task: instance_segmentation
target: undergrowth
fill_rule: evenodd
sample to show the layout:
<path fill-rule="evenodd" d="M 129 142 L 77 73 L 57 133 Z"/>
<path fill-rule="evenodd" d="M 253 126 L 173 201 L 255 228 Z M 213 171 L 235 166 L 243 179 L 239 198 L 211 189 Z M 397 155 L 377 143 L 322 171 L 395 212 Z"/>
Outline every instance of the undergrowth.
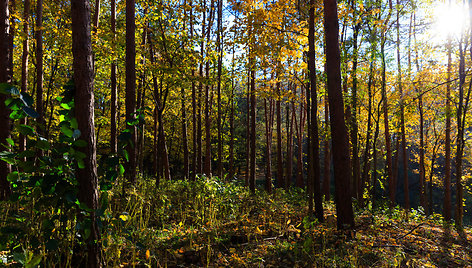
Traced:
<path fill-rule="evenodd" d="M 336 230 L 335 208 L 333 202 L 325 202 L 325 221 L 321 224 L 314 218 L 307 216 L 305 191 L 295 188 L 288 190 L 276 189 L 274 194 L 258 191 L 252 196 L 239 181 L 225 182 L 217 178 L 198 177 L 196 181 L 163 181 L 156 189 L 154 179 L 140 178 L 135 186 L 128 189 L 124 197 L 118 187 L 102 192 L 101 234 L 102 258 L 107 267 L 129 266 L 150 267 L 463 267 L 471 265 L 471 247 L 462 241 L 451 228 L 446 236 L 440 215 L 425 216 L 421 210 L 412 210 L 407 214 L 401 209 L 368 208 L 356 211 L 356 228 L 349 232 Z M 65 212 L 53 207 L 39 213 L 35 207 L 34 195 L 28 195 L 30 199 L 4 202 L 0 209 L 0 265 L 34 267 L 61 267 L 74 266 L 73 252 L 81 233 L 75 218 L 75 211 Z"/>

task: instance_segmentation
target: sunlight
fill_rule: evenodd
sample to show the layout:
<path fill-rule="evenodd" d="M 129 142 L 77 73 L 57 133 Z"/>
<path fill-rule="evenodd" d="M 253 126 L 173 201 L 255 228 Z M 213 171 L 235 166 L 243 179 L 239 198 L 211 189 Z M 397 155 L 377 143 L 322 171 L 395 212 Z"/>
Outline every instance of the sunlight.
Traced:
<path fill-rule="evenodd" d="M 442 2 L 438 3 L 434 10 L 434 25 L 432 30 L 433 38 L 441 42 L 447 40 L 449 34 L 453 38 L 459 37 L 462 32 L 468 27 L 469 21 L 467 14 L 468 7 L 463 4 L 456 3 L 455 4 L 453 0 L 452 3 L 448 3 Z"/>

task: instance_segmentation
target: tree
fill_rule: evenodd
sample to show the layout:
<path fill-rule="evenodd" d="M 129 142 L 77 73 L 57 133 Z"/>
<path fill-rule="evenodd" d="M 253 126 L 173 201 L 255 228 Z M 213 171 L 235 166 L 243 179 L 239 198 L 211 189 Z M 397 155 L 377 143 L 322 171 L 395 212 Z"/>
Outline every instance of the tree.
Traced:
<path fill-rule="evenodd" d="M 37 119 L 38 127 L 37 129 L 38 133 L 42 133 L 43 130 L 41 128 L 44 122 L 43 101 L 43 48 L 43 0 L 38 0 L 36 8 L 36 32 L 35 36 L 36 40 L 36 110 L 39 115 Z"/>
<path fill-rule="evenodd" d="M 23 24 L 23 29 L 25 36 L 23 42 L 23 46 L 21 74 L 21 92 L 27 92 L 28 82 L 28 73 L 29 51 L 29 35 L 28 37 L 29 29 L 30 5 L 30 0 L 26 0 L 24 1 Z M 24 151 L 26 147 L 26 138 L 24 135 L 20 135 L 19 140 L 19 150 Z M 22 124 L 26 124 L 26 117 L 22 120 Z"/>
<path fill-rule="evenodd" d="M 315 207 L 315 213 L 319 222 L 323 222 L 323 211 L 320 181 L 320 169 L 319 146 L 318 115 L 318 105 L 317 84 L 316 77 L 315 44 L 315 0 L 310 0 L 309 19 L 309 28 L 308 41 L 309 45 L 308 58 L 308 72 L 310 84 L 310 89 L 309 87 L 310 97 L 307 92 L 307 100 L 311 100 L 311 104 L 307 105 L 310 107 L 311 114 L 309 116 L 310 120 L 309 121 L 311 125 L 309 129 L 310 149 L 311 156 L 310 159 L 310 169 L 313 174 L 309 174 L 308 179 L 312 182 L 309 183 L 312 187 L 309 192 L 314 195 Z"/>
<path fill-rule="evenodd" d="M 335 197 L 337 217 L 337 229 L 354 228 L 354 218 L 350 190 L 351 173 L 349 153 L 349 146 L 348 135 L 344 117 L 344 107 L 341 86 L 340 55 L 338 34 L 339 30 L 337 10 L 337 2 L 334 0 L 324 0 L 324 19 L 326 54 L 326 62 L 327 82 L 329 102 L 330 119 L 333 154 L 334 175 L 335 183 Z"/>
<path fill-rule="evenodd" d="M 98 241 L 100 238 L 100 234 L 95 212 L 98 208 L 98 182 L 96 156 L 96 144 L 95 135 L 94 112 L 93 71 L 91 33 L 91 25 L 90 4 L 88 0 L 71 0 L 72 27 L 72 45 L 75 95 L 74 99 L 75 103 L 75 115 L 78 124 L 78 128 L 81 132 L 80 139 L 86 141 L 87 145 L 79 149 L 85 156 L 83 160 L 85 166 L 77 169 L 77 178 L 79 185 L 78 198 L 81 203 L 85 204 L 91 210 L 89 215 L 91 224 L 89 237 L 87 239 L 87 267 L 101 267 L 100 251 L 101 251 Z"/>
<path fill-rule="evenodd" d="M 10 68 L 10 59 L 12 51 L 10 51 L 9 40 L 10 36 L 8 0 L 1 0 L 0 3 L 0 83 L 11 83 Z M 5 104 L 5 100 L 9 97 L 5 94 L 0 94 L 0 143 L 7 144 L 6 139 L 10 137 L 10 126 L 9 111 Z M 4 161 L 0 161 L 0 200 L 5 200 L 10 196 L 11 191 L 7 176 L 10 172 L 11 168 L 10 164 Z"/>
<path fill-rule="evenodd" d="M 136 181 L 136 147 L 137 143 L 136 128 L 134 124 L 129 124 L 135 120 L 136 106 L 136 66 L 135 59 L 136 61 L 135 25 L 135 0 L 126 0 L 126 78 L 125 80 L 126 84 L 126 90 L 125 88 L 126 96 L 125 100 L 126 108 L 126 119 L 128 123 L 127 128 L 131 135 L 130 141 L 126 147 L 129 157 L 129 161 L 128 161 L 125 175 L 128 181 L 134 184 Z"/>
<path fill-rule="evenodd" d="M 116 59 L 113 57 L 111 65 L 110 77 L 111 83 L 111 98 L 110 117 L 111 115 L 110 122 L 110 142 L 112 154 L 117 152 L 117 77 L 116 73 L 117 69 L 116 64 Z M 116 48 L 116 0 L 111 0 L 111 30 L 113 34 L 113 43 L 112 45 L 115 50 Z"/>

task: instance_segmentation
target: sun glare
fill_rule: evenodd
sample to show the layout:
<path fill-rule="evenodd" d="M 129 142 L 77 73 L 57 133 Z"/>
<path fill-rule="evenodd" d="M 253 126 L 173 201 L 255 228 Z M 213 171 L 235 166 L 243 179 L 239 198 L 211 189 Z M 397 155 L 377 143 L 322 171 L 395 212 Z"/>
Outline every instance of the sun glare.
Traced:
<path fill-rule="evenodd" d="M 467 29 L 469 25 L 469 20 L 467 14 L 468 8 L 469 7 L 463 4 L 454 3 L 445 3 L 441 1 L 434 9 L 434 26 L 432 31 L 433 38 L 443 42 L 451 35 L 451 38 L 455 38 L 459 37 L 461 33 Z"/>

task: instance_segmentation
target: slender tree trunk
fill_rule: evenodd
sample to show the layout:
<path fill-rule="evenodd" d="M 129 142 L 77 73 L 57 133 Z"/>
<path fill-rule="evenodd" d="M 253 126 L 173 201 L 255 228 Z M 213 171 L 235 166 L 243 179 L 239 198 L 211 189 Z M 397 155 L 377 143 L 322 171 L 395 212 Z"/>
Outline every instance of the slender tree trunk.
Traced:
<path fill-rule="evenodd" d="M 268 96 L 264 101 L 265 128 L 266 144 L 266 163 L 265 188 L 268 193 L 272 193 L 272 163 L 271 158 L 272 148 L 272 141 L 273 119 L 274 109 L 273 100 Z M 269 100 L 266 99 L 269 98 Z"/>
<path fill-rule="evenodd" d="M 251 71 L 249 67 L 248 74 L 247 88 L 246 99 L 246 151 L 246 168 L 245 185 L 249 187 L 250 167 L 250 158 L 251 154 L 250 139 L 251 133 L 250 128 L 251 130 L 250 123 L 250 111 L 251 103 L 250 105 L 251 88 L 250 84 Z"/>
<path fill-rule="evenodd" d="M 369 70 L 369 75 L 367 87 L 368 95 L 368 115 L 367 129 L 366 136 L 365 149 L 363 160 L 364 165 L 363 168 L 361 182 L 361 187 L 359 195 L 359 199 L 360 207 L 364 207 L 364 200 L 363 196 L 364 190 L 367 180 L 369 176 L 369 168 L 371 164 L 370 159 L 369 161 L 369 156 L 371 156 L 370 148 L 371 142 L 372 127 L 373 99 L 372 88 L 374 76 L 373 71 L 374 71 L 375 51 L 375 45 L 372 45 L 371 60 Z"/>
<path fill-rule="evenodd" d="M 217 44 L 218 50 L 217 83 L 217 103 L 218 107 L 217 116 L 218 117 L 217 121 L 218 141 L 218 169 L 217 174 L 219 178 L 223 178 L 223 146 L 221 120 L 221 113 L 222 115 L 221 106 L 221 83 L 222 67 L 223 49 L 222 30 L 223 32 L 222 25 L 222 19 L 223 15 L 222 10 L 222 6 L 223 0 L 217 0 L 218 9 L 217 30 Z"/>
<path fill-rule="evenodd" d="M 357 115 L 357 86 L 358 82 L 357 77 L 358 55 L 358 37 L 360 26 L 360 24 L 356 24 L 354 28 L 353 41 L 353 53 L 352 82 L 351 105 L 350 128 L 350 132 L 352 151 L 353 178 L 354 183 L 353 187 L 354 197 L 359 201 L 362 197 L 362 191 L 361 193 L 362 185 L 360 175 L 360 163 L 359 159 L 358 138 Z M 354 6 L 355 11 L 355 3 Z"/>
<path fill-rule="evenodd" d="M 110 138 L 111 152 L 116 155 L 117 151 L 117 83 L 116 70 L 117 72 L 116 63 L 116 59 L 117 58 L 113 57 L 111 65 L 110 77 L 111 83 L 111 112 L 110 110 L 111 116 L 111 123 Z M 113 39 L 112 43 L 113 51 L 116 51 L 116 0 L 111 0 L 111 30 L 113 34 Z"/>
<path fill-rule="evenodd" d="M 251 57 L 251 84 L 250 82 L 251 88 L 251 108 L 250 115 L 251 119 L 250 143 L 250 170 L 249 187 L 251 192 L 255 194 L 255 185 L 256 179 L 255 175 L 256 171 L 256 103 L 255 80 L 255 60 L 253 54 Z"/>
<path fill-rule="evenodd" d="M 95 32 L 97 31 L 99 26 L 100 12 L 100 8 L 101 2 L 100 0 L 96 0 L 94 9 L 95 7 L 93 18 L 93 27 Z"/>
<path fill-rule="evenodd" d="M 381 87 L 383 106 L 384 125 L 385 133 L 386 155 L 387 160 L 386 165 L 387 175 L 387 179 L 389 187 L 389 193 L 390 207 L 393 207 L 395 203 L 395 186 L 392 165 L 392 157 L 391 140 L 389 126 L 388 101 L 386 89 L 386 71 L 385 48 L 385 33 L 382 33 L 381 48 L 382 72 L 382 81 Z"/>
<path fill-rule="evenodd" d="M 323 210 L 320 180 L 320 169 L 319 146 L 318 112 L 318 106 L 317 83 L 316 79 L 315 42 L 315 0 L 310 0 L 309 19 L 309 33 L 308 35 L 309 41 L 308 62 L 310 87 L 310 99 L 307 94 L 307 100 L 311 99 L 311 116 L 309 114 L 311 126 L 311 137 L 310 142 L 311 148 L 312 172 L 311 176 L 307 176 L 312 180 L 315 209 L 315 214 L 319 222 L 323 222 Z"/>
<path fill-rule="evenodd" d="M 78 197 L 79 201 L 86 204 L 91 210 L 89 217 L 91 224 L 89 237 L 87 239 L 87 267 L 101 267 L 101 250 L 98 242 L 100 239 L 100 233 L 95 212 L 98 208 L 98 182 L 96 156 L 96 147 L 94 119 L 93 67 L 92 58 L 92 50 L 90 25 L 90 4 L 88 0 L 71 0 L 72 27 L 72 41 L 73 63 L 75 91 L 75 117 L 77 118 L 78 128 L 81 132 L 81 138 L 87 142 L 87 146 L 77 149 L 85 154 L 84 163 L 84 168 L 77 169 L 77 179 L 79 184 Z"/>
<path fill-rule="evenodd" d="M 323 194 L 325 198 L 325 201 L 329 201 L 331 197 L 330 198 L 331 170 L 331 156 L 329 136 L 329 108 L 327 92 L 326 91 L 324 99 L 325 117 L 325 126 L 324 149 L 324 169 L 323 188 Z"/>
<path fill-rule="evenodd" d="M 229 125 L 230 123 L 229 129 L 230 133 L 229 150 L 229 168 L 228 177 L 230 180 L 233 179 L 234 175 L 234 109 L 234 88 L 235 86 L 234 81 L 235 73 L 234 75 L 235 67 L 234 65 L 235 61 L 235 53 L 234 46 L 233 44 L 232 63 L 232 72 L 231 85 L 230 106 L 230 112 Z"/>
<path fill-rule="evenodd" d="M 37 129 L 38 133 L 43 134 L 44 115 L 43 108 L 43 39 L 42 21 L 43 17 L 43 0 L 37 0 L 36 13 L 36 36 L 35 34 L 36 42 L 36 110 L 39 115 L 36 120 L 38 125 Z"/>
<path fill-rule="evenodd" d="M 291 113 L 290 106 L 293 106 L 293 102 L 287 104 L 286 109 L 286 119 L 287 121 L 286 126 L 288 131 L 287 138 L 287 144 L 286 165 L 285 187 L 287 190 L 290 186 L 292 181 L 293 171 L 293 117 L 293 113 Z M 292 85 L 290 86 L 294 86 L 296 85 Z"/>
<path fill-rule="evenodd" d="M 399 0 L 397 0 L 396 26 L 397 34 L 397 56 L 398 78 L 398 86 L 400 97 L 400 119 L 401 131 L 402 149 L 403 171 L 404 197 L 405 195 L 404 201 L 405 209 L 407 212 L 410 208 L 409 188 L 408 171 L 408 160 L 409 156 L 407 155 L 406 144 L 405 117 L 404 119 L 404 101 L 402 79 L 402 74 L 400 52 L 400 8 L 401 8 Z"/>
<path fill-rule="evenodd" d="M 24 1 L 23 24 L 24 39 L 23 42 L 22 63 L 21 74 L 21 92 L 28 92 L 28 73 L 29 51 L 29 28 L 30 6 L 30 0 L 26 0 Z M 26 148 L 26 137 L 20 133 L 19 138 L 19 151 L 24 151 Z M 26 124 L 27 120 L 25 116 L 25 118 L 21 120 L 21 124 Z"/>
<path fill-rule="evenodd" d="M 11 83 L 10 61 L 10 57 L 12 57 L 12 52 L 9 43 L 10 35 L 9 12 L 8 0 L 0 0 L 0 83 Z M 5 106 L 5 101 L 9 96 L 0 93 L 0 143 L 7 144 L 6 139 L 10 137 L 10 128 L 9 109 Z M 7 179 L 7 175 L 11 172 L 11 165 L 4 161 L 0 161 L 0 200 L 7 200 L 11 193 L 10 185 Z"/>
<path fill-rule="evenodd" d="M 203 83 L 201 80 L 199 83 L 197 101 L 198 99 L 197 108 L 197 171 L 196 169 L 197 174 L 201 174 L 203 170 L 203 164 L 202 153 L 203 155 L 202 148 L 202 101 Z M 204 53 L 205 46 L 205 42 L 206 20 L 206 0 L 202 2 L 205 9 L 202 14 L 201 38 L 201 42 L 200 44 L 201 48 L 200 52 L 201 62 L 199 68 L 199 78 L 203 78 Z"/>
<path fill-rule="evenodd" d="M 456 154 L 455 160 L 456 178 L 456 200 L 455 221 L 455 225 L 458 231 L 463 232 L 462 218 L 463 220 L 463 187 L 462 183 L 463 167 L 463 163 L 464 137 L 465 124 L 463 116 L 465 116 L 466 111 L 464 103 L 465 100 L 464 95 L 465 80 L 466 76 L 465 69 L 465 48 L 463 48 L 463 42 L 462 37 L 459 43 L 459 93 L 458 106 L 456 114 L 457 122 Z M 471 53 L 472 55 L 472 48 Z"/>
<path fill-rule="evenodd" d="M 192 128 L 193 126 L 192 135 L 192 143 L 193 147 L 192 162 L 192 170 L 191 179 L 194 180 L 196 179 L 197 169 L 197 147 L 198 149 L 197 142 L 197 95 L 195 83 L 193 78 L 191 83 L 192 93 Z M 194 34 L 193 13 L 193 4 L 192 0 L 190 0 L 190 37 L 193 41 Z M 192 64 L 191 73 L 192 78 L 196 77 L 195 76 L 195 70 Z"/>
<path fill-rule="evenodd" d="M 277 95 L 276 104 L 276 113 L 277 129 L 276 127 L 277 135 L 277 175 L 276 186 L 279 188 L 285 187 L 284 183 L 283 172 L 283 167 L 282 146 L 282 133 L 281 106 L 281 101 L 280 82 L 276 82 L 276 97 Z"/>
<path fill-rule="evenodd" d="M 126 94 L 125 98 L 126 110 L 126 121 L 135 121 L 136 103 L 136 65 L 135 61 L 136 57 L 135 30 L 135 0 L 126 0 L 126 71 L 125 69 L 126 77 L 125 81 L 126 87 Z M 127 125 L 127 127 L 131 133 L 131 141 L 126 147 L 129 156 L 129 160 L 126 166 L 126 173 L 125 175 L 128 181 L 133 184 L 136 182 L 136 154 L 137 138 L 136 127 L 133 125 Z"/>
<path fill-rule="evenodd" d="M 344 117 L 344 107 L 341 86 L 340 56 L 338 35 L 339 31 L 337 8 L 337 2 L 334 0 L 324 0 L 324 22 L 326 45 L 326 66 L 330 116 L 333 153 L 333 157 L 335 184 L 335 195 L 337 218 L 337 229 L 354 228 L 354 218 L 350 190 L 351 173 L 349 153 L 349 143 L 347 130 Z"/>
<path fill-rule="evenodd" d="M 446 98 L 446 118 L 445 141 L 445 161 L 444 188 L 445 186 L 444 199 L 443 214 L 445 222 L 450 222 L 452 217 L 451 184 L 451 103 L 451 86 L 452 60 L 452 45 L 451 38 L 449 35 L 447 42 L 447 53 L 448 57 L 447 70 Z"/>

